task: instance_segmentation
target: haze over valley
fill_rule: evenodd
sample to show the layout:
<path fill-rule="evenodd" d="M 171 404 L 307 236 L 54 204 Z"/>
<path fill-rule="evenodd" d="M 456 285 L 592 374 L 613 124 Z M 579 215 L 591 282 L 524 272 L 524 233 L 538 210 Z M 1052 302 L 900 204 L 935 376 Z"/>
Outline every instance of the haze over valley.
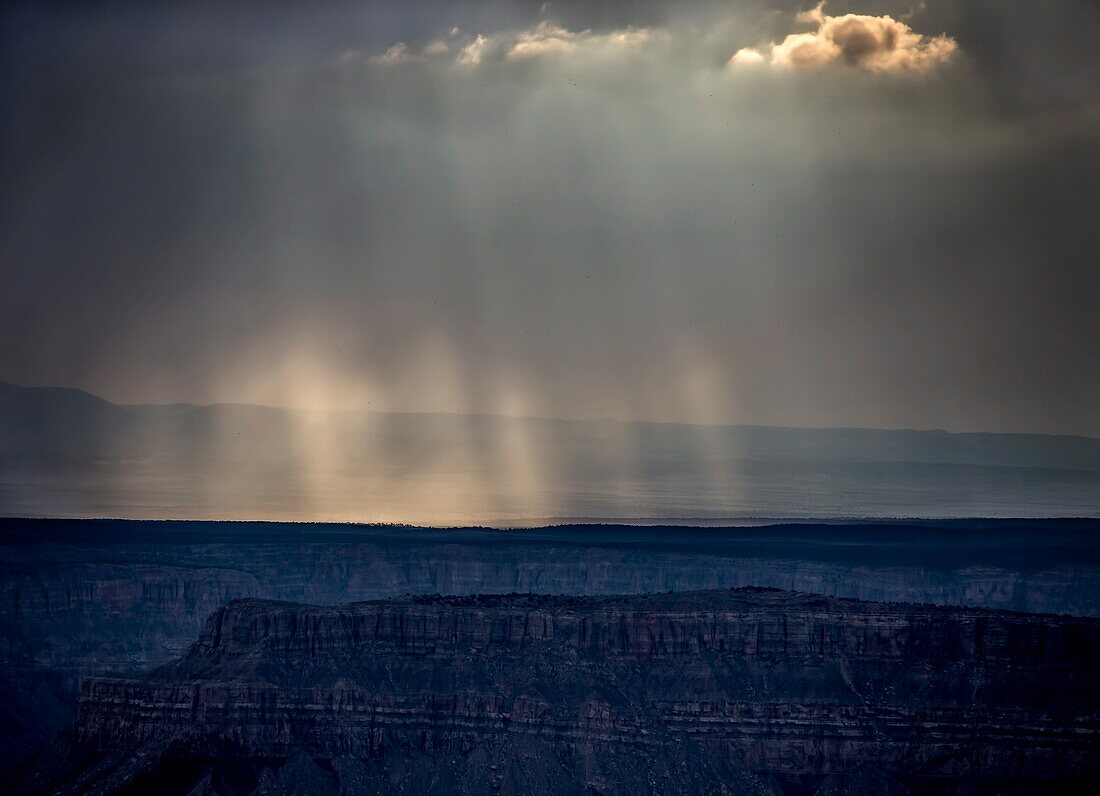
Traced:
<path fill-rule="evenodd" d="M 239 519 L 521 525 L 555 520 L 708 521 L 778 518 L 1096 516 L 1100 511 L 1100 440 L 1083 437 L 846 429 L 807 429 L 557 420 L 479 415 L 296 411 L 251 405 L 113 405 L 81 391 L 0 385 L 0 515 Z"/>

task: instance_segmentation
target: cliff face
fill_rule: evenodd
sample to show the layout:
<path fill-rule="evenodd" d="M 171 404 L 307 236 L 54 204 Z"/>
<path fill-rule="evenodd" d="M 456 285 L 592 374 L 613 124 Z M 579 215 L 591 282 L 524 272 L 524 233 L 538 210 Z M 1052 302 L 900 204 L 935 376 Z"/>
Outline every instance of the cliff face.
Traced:
<path fill-rule="evenodd" d="M 83 679 L 101 673 L 137 674 L 174 659 L 185 651 L 210 613 L 231 600 L 251 597 L 329 604 L 417 593 L 525 592 L 587 595 L 762 586 L 859 599 L 949 604 L 1088 615 L 1100 614 L 1100 575 L 1095 548 L 1077 537 L 1096 528 L 1087 524 L 1068 536 L 1061 525 L 987 530 L 933 526 L 803 526 L 799 530 L 753 529 L 618 528 L 537 529 L 515 533 L 303 526 L 203 524 L 185 532 L 175 523 L 12 523 L 0 548 L 0 685 L 10 697 L 0 708 L 0 767 L 35 749 L 68 723 Z"/>
<path fill-rule="evenodd" d="M 249 772 L 236 792 L 261 789 L 278 777 L 320 776 L 333 790 L 417 792 L 432 786 L 452 792 L 658 791 L 809 792 L 871 766 L 872 775 L 927 791 L 957 786 L 1049 788 L 1079 783 L 1100 773 L 1100 686 L 1092 675 L 1100 654 L 1100 621 L 972 610 L 875 604 L 773 591 L 743 590 L 650 596 L 589 598 L 519 596 L 399 599 L 326 608 L 246 600 L 216 610 L 185 657 L 140 678 L 92 678 L 84 684 L 67 765 L 29 766 L 18 782 L 62 788 L 87 781 L 91 768 L 100 784 L 153 783 L 167 771 L 190 771 L 186 785 L 227 783 L 227 770 Z"/>

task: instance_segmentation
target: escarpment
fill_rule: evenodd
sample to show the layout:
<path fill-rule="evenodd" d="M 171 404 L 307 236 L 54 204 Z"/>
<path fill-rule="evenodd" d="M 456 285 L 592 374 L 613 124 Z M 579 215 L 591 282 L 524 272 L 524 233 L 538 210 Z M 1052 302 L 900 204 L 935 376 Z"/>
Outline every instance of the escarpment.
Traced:
<path fill-rule="evenodd" d="M 517 531 L 258 524 L 0 520 L 0 685 L 9 697 L 0 707 L 0 771 L 41 746 L 71 722 L 82 681 L 90 675 L 142 673 L 179 657 L 194 639 L 207 615 L 234 599 L 253 597 L 327 605 L 419 593 L 468 594 L 473 593 L 620 594 L 762 586 L 868 600 L 917 602 L 1100 616 L 1100 555 L 1095 522 L 1077 521 L 797 525 L 760 528 L 663 528 L 588 526 Z"/>
<path fill-rule="evenodd" d="M 139 678 L 91 678 L 84 685 L 69 750 L 26 763 L 18 779 L 28 790 L 47 781 L 59 793 L 81 782 L 89 766 L 98 766 L 96 781 L 113 785 L 163 782 L 166 770 L 190 788 L 205 782 L 215 792 L 263 792 L 275 782 L 307 777 L 344 792 L 709 792 L 836 793 L 865 780 L 936 793 L 957 787 L 1045 789 L 1078 785 L 1100 774 L 1100 686 L 1093 676 L 1100 649 L 1098 620 L 928 606 L 880 604 L 769 590 L 750 589 L 638 596 L 564 597 L 521 595 L 398 598 L 326 608 L 246 599 L 216 610 L 185 657 Z"/>

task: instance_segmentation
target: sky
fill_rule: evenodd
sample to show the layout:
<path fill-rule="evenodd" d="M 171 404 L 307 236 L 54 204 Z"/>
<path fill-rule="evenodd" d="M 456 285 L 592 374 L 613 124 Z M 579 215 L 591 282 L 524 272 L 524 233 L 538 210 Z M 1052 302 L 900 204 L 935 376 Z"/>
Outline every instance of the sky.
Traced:
<path fill-rule="evenodd" d="M 850 2 L 516 2 L 6 3 L 0 13 L 0 380 L 82 388 L 119 402 L 250 402 L 318 409 L 477 412 L 575 418 L 1100 434 L 1100 276 L 1096 214 L 1100 198 L 1100 6 L 1087 0 L 1034 3 L 861 0 Z"/>

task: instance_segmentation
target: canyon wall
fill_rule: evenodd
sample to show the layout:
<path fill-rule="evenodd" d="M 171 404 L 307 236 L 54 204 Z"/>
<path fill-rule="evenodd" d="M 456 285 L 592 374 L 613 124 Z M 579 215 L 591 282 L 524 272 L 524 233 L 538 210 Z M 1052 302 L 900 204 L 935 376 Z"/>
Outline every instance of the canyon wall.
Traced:
<path fill-rule="evenodd" d="M 401 598 L 329 608 L 244 599 L 215 611 L 185 657 L 138 678 L 89 678 L 84 684 L 69 748 L 21 769 L 16 782 L 79 790 L 92 770 L 101 786 L 162 783 L 166 772 L 188 772 L 180 787 L 201 785 L 226 793 L 232 770 L 238 792 L 261 792 L 276 779 L 318 778 L 313 786 L 348 792 L 683 792 L 812 793 L 846 777 L 875 777 L 923 792 L 1004 789 L 1040 792 L 1083 785 L 1100 773 L 1100 685 L 1092 674 L 1100 653 L 1100 620 L 954 608 L 870 603 L 770 590 L 751 589 L 640 596 L 554 597 L 523 595 Z"/>
<path fill-rule="evenodd" d="M 598 526 L 498 531 L 222 523 L 35 522 L 12 520 L 0 524 L 0 684 L 10 696 L 0 708 L 0 764 L 10 763 L 44 743 L 69 722 L 82 681 L 91 674 L 138 674 L 182 655 L 210 614 L 229 601 L 250 597 L 329 604 L 408 594 L 530 593 L 579 595 L 640 593 L 759 586 L 870 600 L 959 605 L 1100 616 L 1100 575 L 1094 529 L 1089 523 L 973 524 L 961 527 L 947 523 L 776 526 L 764 528 L 638 528 Z"/>

